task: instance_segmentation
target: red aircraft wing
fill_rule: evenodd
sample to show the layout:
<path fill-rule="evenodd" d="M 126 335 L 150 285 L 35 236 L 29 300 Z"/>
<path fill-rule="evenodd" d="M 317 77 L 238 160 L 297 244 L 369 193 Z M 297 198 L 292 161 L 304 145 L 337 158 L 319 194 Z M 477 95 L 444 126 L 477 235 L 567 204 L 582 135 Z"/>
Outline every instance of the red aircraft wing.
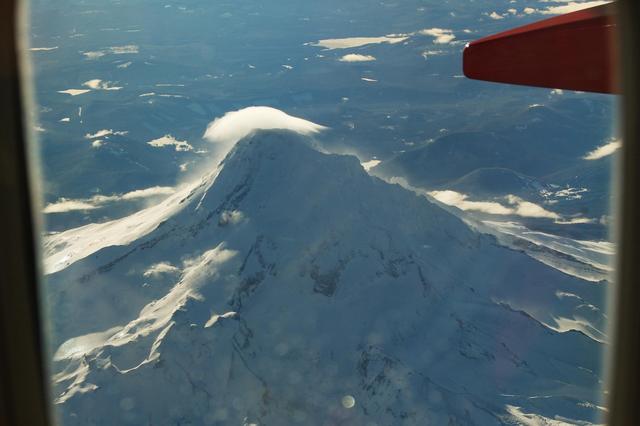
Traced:
<path fill-rule="evenodd" d="M 552 88 L 605 93 L 620 93 L 617 78 L 616 8 L 614 2 L 544 20 L 470 42 L 465 48 L 463 54 L 463 68 L 465 76 L 474 79 L 497 82 Z"/>

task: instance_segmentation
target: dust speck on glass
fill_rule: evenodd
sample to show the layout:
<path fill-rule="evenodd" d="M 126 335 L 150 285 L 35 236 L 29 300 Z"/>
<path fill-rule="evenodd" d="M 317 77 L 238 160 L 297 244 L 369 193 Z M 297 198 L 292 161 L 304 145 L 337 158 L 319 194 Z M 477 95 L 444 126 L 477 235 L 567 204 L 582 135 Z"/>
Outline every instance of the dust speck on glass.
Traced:
<path fill-rule="evenodd" d="M 292 1 L 125 0 L 30 0 L 27 54 L 32 62 L 35 103 L 30 123 L 42 165 L 44 297 L 54 411 L 59 425 L 289 425 L 599 424 L 605 411 L 602 359 L 608 345 L 606 301 L 615 249 L 610 237 L 611 176 L 620 143 L 613 126 L 614 96 L 475 82 L 461 76 L 461 52 L 468 41 L 587 5 L 583 2 L 520 0 Z"/>

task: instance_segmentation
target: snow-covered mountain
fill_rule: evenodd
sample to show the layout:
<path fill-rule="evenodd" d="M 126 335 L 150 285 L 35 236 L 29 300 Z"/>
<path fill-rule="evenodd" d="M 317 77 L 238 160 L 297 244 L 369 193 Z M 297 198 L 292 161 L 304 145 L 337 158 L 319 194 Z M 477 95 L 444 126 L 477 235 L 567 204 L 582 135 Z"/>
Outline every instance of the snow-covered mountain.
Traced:
<path fill-rule="evenodd" d="M 500 246 L 494 237 L 476 232 L 452 214 L 416 194 L 368 175 L 355 157 L 320 153 L 310 146 L 310 136 L 283 130 L 250 131 L 216 167 L 160 204 L 121 219 L 53 234 L 46 242 L 48 280 L 47 287 L 55 352 L 55 398 L 65 425 L 336 424 L 352 425 L 592 424 L 600 419 L 601 353 L 605 343 L 604 286 L 566 275 L 520 252 Z"/>

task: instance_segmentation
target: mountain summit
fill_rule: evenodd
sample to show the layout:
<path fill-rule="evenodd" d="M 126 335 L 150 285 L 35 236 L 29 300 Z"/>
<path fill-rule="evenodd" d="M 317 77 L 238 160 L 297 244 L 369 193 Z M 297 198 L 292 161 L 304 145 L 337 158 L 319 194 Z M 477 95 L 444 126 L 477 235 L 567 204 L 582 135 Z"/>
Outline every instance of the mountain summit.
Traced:
<path fill-rule="evenodd" d="M 599 353 L 604 339 L 603 288 L 564 274 L 515 251 L 498 246 L 494 239 L 471 230 L 460 220 L 424 198 L 368 175 L 355 157 L 323 154 L 310 147 L 308 137 L 285 131 L 257 131 L 239 141 L 215 171 L 158 205 L 126 218 L 56 234 L 47 242 L 52 260 L 48 288 L 56 334 L 52 339 L 56 349 L 55 393 L 65 424 L 270 424 L 512 424 L 547 421 L 588 424 L 598 418 Z M 96 232 L 106 236 L 96 244 Z"/>

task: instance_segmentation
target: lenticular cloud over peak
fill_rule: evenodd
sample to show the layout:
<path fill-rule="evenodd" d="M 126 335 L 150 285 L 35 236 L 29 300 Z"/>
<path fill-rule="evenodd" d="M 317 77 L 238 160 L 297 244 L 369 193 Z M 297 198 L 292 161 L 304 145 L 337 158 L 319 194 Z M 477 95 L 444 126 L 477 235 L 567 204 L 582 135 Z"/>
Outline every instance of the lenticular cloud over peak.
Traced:
<path fill-rule="evenodd" d="M 243 138 L 258 130 L 289 130 L 304 135 L 309 135 L 314 134 L 326 129 L 327 127 L 299 118 L 291 116 L 282 111 L 271 107 L 261 106 L 253 106 L 239 110 L 226 113 L 224 116 L 217 118 L 208 125 L 203 137 L 208 141 L 230 147 Z"/>

